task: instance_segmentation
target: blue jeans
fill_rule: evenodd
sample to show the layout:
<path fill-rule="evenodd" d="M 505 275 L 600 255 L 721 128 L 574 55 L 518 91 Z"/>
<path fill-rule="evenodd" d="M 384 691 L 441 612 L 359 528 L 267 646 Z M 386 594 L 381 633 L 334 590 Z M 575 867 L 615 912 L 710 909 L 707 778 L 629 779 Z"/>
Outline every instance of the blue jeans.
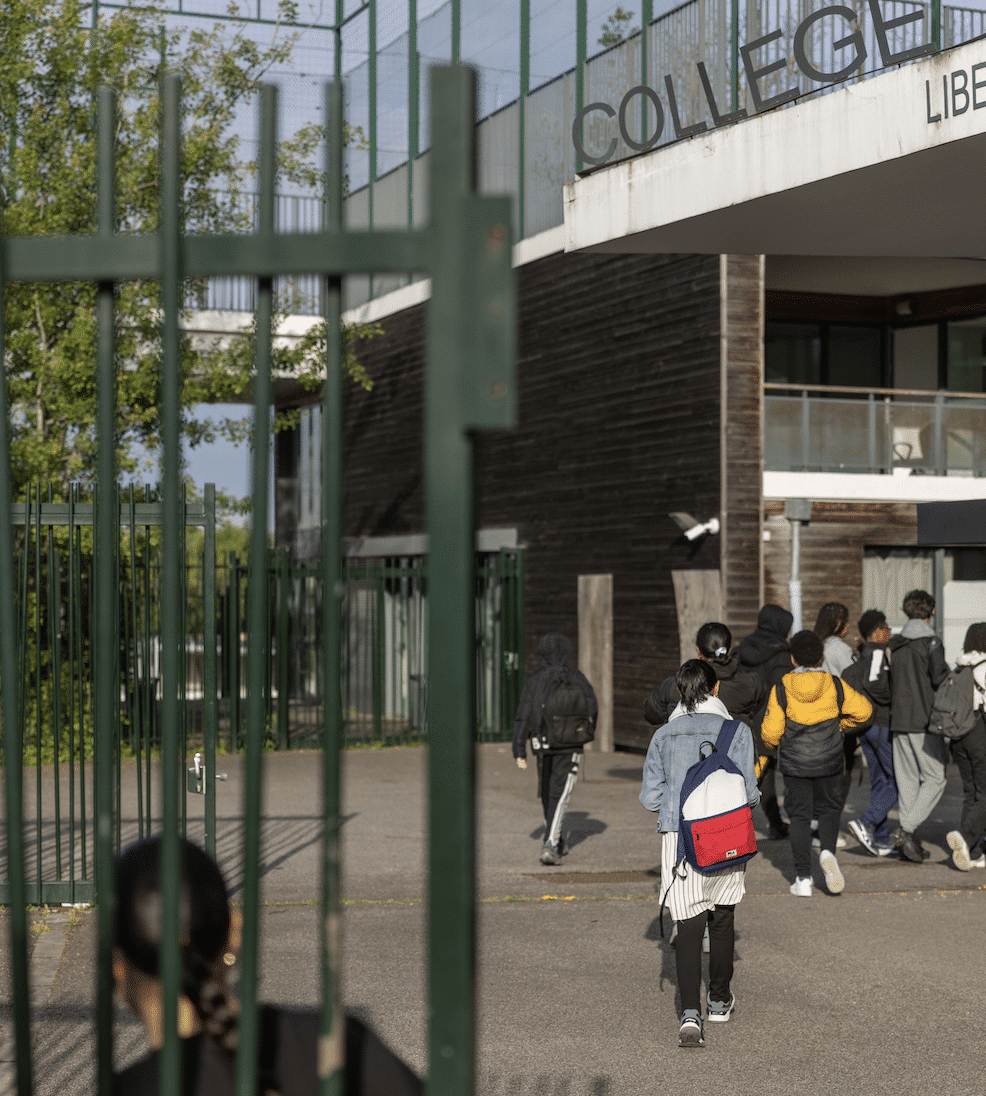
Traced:
<path fill-rule="evenodd" d="M 860 743 L 868 766 L 871 790 L 870 806 L 861 816 L 861 820 L 873 830 L 877 841 L 887 844 L 889 837 L 888 814 L 897 802 L 898 795 L 893 766 L 893 750 L 889 728 L 873 725 L 860 735 Z"/>

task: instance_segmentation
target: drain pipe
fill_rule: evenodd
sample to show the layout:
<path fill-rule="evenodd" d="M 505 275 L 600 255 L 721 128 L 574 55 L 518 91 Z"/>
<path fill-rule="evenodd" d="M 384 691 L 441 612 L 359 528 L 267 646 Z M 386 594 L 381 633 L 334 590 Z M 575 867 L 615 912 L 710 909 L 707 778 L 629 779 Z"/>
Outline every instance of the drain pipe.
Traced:
<path fill-rule="evenodd" d="M 811 500 L 799 499 L 785 499 L 784 515 L 789 521 L 791 529 L 791 559 L 789 589 L 790 611 L 793 617 L 792 634 L 801 631 L 803 627 L 802 591 L 801 574 L 801 547 L 800 538 L 802 522 L 810 522 L 812 506 Z"/>

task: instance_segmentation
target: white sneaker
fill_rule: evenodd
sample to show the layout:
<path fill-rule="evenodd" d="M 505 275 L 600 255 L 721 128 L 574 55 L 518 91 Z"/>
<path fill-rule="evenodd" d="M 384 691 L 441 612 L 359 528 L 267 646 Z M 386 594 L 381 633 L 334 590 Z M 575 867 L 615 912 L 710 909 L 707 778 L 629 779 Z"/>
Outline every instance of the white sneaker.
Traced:
<path fill-rule="evenodd" d="M 844 890 L 845 881 L 835 856 L 830 850 L 823 850 L 820 855 L 819 864 L 824 874 L 827 888 L 831 894 L 839 894 Z"/>
<path fill-rule="evenodd" d="M 946 841 L 952 852 L 953 863 L 959 871 L 970 871 L 972 864 L 969 847 L 960 831 L 954 830 L 947 834 Z"/>
<path fill-rule="evenodd" d="M 843 849 L 847 847 L 846 839 L 840 834 L 837 836 L 836 849 Z M 813 849 L 820 850 L 821 846 L 819 837 L 814 836 L 811 843 Z"/>
<path fill-rule="evenodd" d="M 813 885 L 811 879 L 799 877 L 795 881 L 790 887 L 790 893 L 798 897 L 811 898 L 813 893 Z"/>
<path fill-rule="evenodd" d="M 973 868 L 986 868 L 986 854 L 984 854 L 978 858 L 974 860 L 970 860 L 970 866 Z"/>

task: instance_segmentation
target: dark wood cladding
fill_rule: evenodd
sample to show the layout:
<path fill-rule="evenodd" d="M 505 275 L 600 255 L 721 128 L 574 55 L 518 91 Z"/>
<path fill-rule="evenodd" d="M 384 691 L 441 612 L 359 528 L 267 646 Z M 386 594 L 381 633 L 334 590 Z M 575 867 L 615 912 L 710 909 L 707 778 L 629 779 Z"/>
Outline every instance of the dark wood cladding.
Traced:
<path fill-rule="evenodd" d="M 536 668 L 536 638 L 553 629 L 576 638 L 578 574 L 614 574 L 614 723 L 617 742 L 645 746 L 650 733 L 639 712 L 645 694 L 678 664 L 678 638 L 671 569 L 720 567 L 718 537 L 686 545 L 668 512 L 685 509 L 703 521 L 720 510 L 720 305 L 718 256 L 554 255 L 519 269 L 518 429 L 478 435 L 476 451 L 477 523 L 483 527 L 514 526 L 527 550 L 527 670 Z M 374 379 L 374 390 L 350 394 L 347 416 L 346 530 L 351 537 L 422 531 L 424 524 L 421 471 L 423 306 L 384 319 L 385 334 L 360 347 L 360 358 Z"/>
<path fill-rule="evenodd" d="M 723 527 L 720 540 L 723 616 L 737 640 L 754 629 L 762 599 L 763 356 L 764 285 L 764 261 L 762 256 L 723 255 L 721 259 L 722 436 L 721 451 L 721 506 Z"/>
<path fill-rule="evenodd" d="M 844 502 L 824 502 L 814 501 L 810 522 L 801 527 L 801 563 L 803 618 L 805 628 L 813 626 L 819 607 L 830 600 L 846 604 L 853 625 L 867 606 L 862 605 L 862 571 L 864 548 L 868 546 L 908 546 L 916 544 L 917 519 L 915 505 L 910 503 Z M 783 502 L 769 500 L 765 505 L 765 526 L 771 538 L 764 546 L 765 576 L 765 600 L 789 606 L 790 554 L 790 525 L 783 515 Z"/>

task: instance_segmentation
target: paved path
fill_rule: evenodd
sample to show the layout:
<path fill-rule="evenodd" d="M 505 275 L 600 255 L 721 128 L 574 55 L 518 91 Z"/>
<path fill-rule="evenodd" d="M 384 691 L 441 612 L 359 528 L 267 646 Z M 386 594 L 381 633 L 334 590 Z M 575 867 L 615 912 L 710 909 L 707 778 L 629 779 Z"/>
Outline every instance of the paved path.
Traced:
<path fill-rule="evenodd" d="M 986 870 L 962 874 L 952 868 L 943 840 L 961 808 L 956 773 L 925 834 L 933 859 L 922 865 L 875 860 L 850 843 L 840 857 L 847 883 L 843 896 L 798 900 L 787 894 L 793 865 L 787 842 L 764 842 L 748 873 L 748 895 L 737 911 L 736 1013 L 731 1023 L 711 1028 L 705 1052 L 677 1051 L 673 951 L 659 938 L 656 865 L 659 854 L 651 817 L 636 803 L 642 758 L 627 754 L 589 756 L 568 817 L 572 851 L 558 869 L 539 865 L 540 821 L 533 770 L 518 772 L 504 744 L 481 747 L 479 813 L 478 1090 L 488 1096 L 585 1096 L 669 1092 L 677 1095 L 858 1092 L 868 1094 L 970 1096 L 983 1092 L 977 1037 L 982 1023 L 982 928 L 986 911 Z M 344 756 L 345 994 L 418 1069 L 425 1066 L 425 750 L 352 751 Z M 319 757 L 309 753 L 266 757 L 262 996 L 286 1003 L 317 1002 L 317 932 Z M 93 914 L 57 914 L 34 945 L 36 1092 L 61 1096 L 92 1091 Z M 239 872 L 241 761 L 230 757 L 221 763 L 231 778 L 219 787 L 220 857 L 235 889 Z M 117 1050 L 121 1062 L 141 1052 L 139 1029 L 119 1011 Z M 9 1001 L 9 958 L 0 961 L 0 989 Z M 865 806 L 864 790 L 853 785 L 851 812 Z"/>

